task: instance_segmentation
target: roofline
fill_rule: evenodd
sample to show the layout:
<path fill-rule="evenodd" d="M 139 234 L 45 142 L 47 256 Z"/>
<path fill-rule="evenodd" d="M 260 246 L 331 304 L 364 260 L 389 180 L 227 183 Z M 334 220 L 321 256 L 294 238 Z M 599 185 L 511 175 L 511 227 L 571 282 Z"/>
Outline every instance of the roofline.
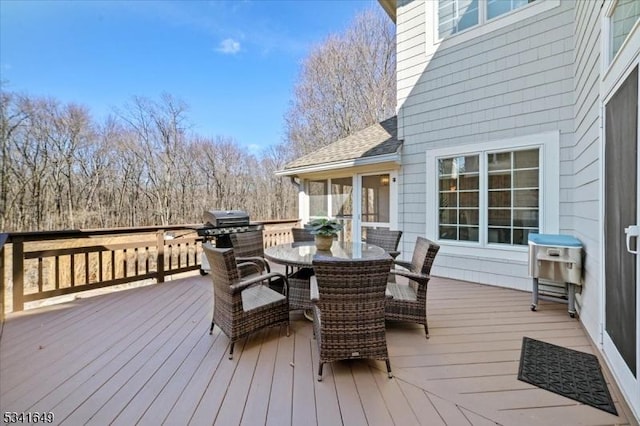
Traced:
<path fill-rule="evenodd" d="M 396 23 L 396 14 L 397 0 L 378 0 L 379 3 L 384 10 L 394 23 Z"/>
<path fill-rule="evenodd" d="M 375 156 L 345 160 L 331 163 L 325 163 L 277 171 L 275 173 L 276 176 L 294 176 L 302 174 L 307 174 L 317 172 L 334 170 L 353 167 L 390 162 L 396 162 L 397 164 L 401 164 L 399 150 L 393 153 Z"/>

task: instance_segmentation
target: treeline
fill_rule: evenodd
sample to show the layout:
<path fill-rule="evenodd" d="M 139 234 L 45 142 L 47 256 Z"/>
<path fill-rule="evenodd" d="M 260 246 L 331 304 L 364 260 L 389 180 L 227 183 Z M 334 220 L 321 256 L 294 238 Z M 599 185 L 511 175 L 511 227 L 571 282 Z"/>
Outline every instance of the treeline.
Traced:
<path fill-rule="evenodd" d="M 272 147 L 259 159 L 228 137 L 205 138 L 190 132 L 186 104 L 170 95 L 164 95 L 158 100 L 136 97 L 103 122 L 97 122 L 86 107 L 70 103 L 64 104 L 54 99 L 34 97 L 3 90 L 0 94 L 0 139 L 2 146 L 0 162 L 0 232 L 200 223 L 204 209 L 245 209 L 254 220 L 278 219 L 297 217 L 297 192 L 288 179 L 276 177 L 274 173 L 290 159 L 284 145 Z"/>

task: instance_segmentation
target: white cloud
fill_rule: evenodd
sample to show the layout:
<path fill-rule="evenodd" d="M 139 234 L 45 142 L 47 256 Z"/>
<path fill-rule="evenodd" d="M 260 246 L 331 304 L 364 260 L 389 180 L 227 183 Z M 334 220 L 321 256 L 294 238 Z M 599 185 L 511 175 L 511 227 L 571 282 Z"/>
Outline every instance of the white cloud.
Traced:
<path fill-rule="evenodd" d="M 240 46 L 240 42 L 230 38 L 228 38 L 221 41 L 217 49 L 216 50 L 221 53 L 226 54 L 235 54 L 240 51 L 241 47 Z"/>

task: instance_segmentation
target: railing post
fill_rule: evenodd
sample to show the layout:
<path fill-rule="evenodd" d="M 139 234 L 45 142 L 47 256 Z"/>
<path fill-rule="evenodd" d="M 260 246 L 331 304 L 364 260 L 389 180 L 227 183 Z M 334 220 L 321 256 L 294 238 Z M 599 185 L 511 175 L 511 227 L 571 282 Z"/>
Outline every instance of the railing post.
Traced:
<path fill-rule="evenodd" d="M 164 230 L 158 230 L 156 236 L 157 234 L 157 283 L 161 283 L 164 282 L 165 275 L 164 264 L 164 242 L 165 244 L 164 235 Z"/>
<path fill-rule="evenodd" d="M 24 294 L 24 238 L 18 237 L 13 239 L 12 252 L 12 269 L 13 291 L 13 312 L 21 311 L 24 310 L 24 302 L 23 298 Z"/>
<path fill-rule="evenodd" d="M 5 315 L 5 294 L 6 290 L 5 267 L 5 246 L 7 239 L 7 234 L 0 234 L 0 336 L 2 333 L 2 325 L 4 321 Z"/>

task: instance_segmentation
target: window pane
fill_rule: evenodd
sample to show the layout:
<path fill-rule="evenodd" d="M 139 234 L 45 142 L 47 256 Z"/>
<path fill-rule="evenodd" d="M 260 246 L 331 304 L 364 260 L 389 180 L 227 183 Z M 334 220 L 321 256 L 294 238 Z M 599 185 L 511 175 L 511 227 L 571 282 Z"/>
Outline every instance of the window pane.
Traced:
<path fill-rule="evenodd" d="M 352 191 L 353 193 L 352 181 L 352 177 L 346 178 L 332 179 L 331 182 L 332 204 L 332 215 L 336 217 L 352 217 L 353 212 Z"/>
<path fill-rule="evenodd" d="M 514 207 L 538 207 L 538 189 L 534 190 L 513 190 L 513 203 Z"/>
<path fill-rule="evenodd" d="M 459 240 L 464 241 L 479 241 L 479 228 L 477 227 L 460 227 L 459 232 Z"/>
<path fill-rule="evenodd" d="M 321 181 L 310 181 L 308 186 L 309 190 L 310 216 L 321 216 L 326 217 L 328 214 L 328 198 L 327 187 L 328 183 L 325 179 Z"/>
<path fill-rule="evenodd" d="M 533 170 L 514 171 L 514 188 L 538 188 L 538 182 L 539 174 L 537 169 Z"/>
<path fill-rule="evenodd" d="M 459 4 L 458 13 L 457 32 L 458 32 L 476 25 L 478 24 L 478 0 L 458 0 Z"/>
<path fill-rule="evenodd" d="M 502 189 L 511 187 L 511 174 L 508 172 L 494 172 L 489 174 L 489 189 Z"/>
<path fill-rule="evenodd" d="M 487 159 L 489 171 L 504 170 L 511 170 L 511 153 L 493 153 L 488 155 Z"/>
<path fill-rule="evenodd" d="M 487 5 L 487 19 L 491 19 L 516 9 L 525 5 L 532 2 L 534 0 L 488 0 Z"/>
<path fill-rule="evenodd" d="M 489 207 L 511 207 L 511 190 L 504 191 L 489 191 Z"/>
<path fill-rule="evenodd" d="M 459 212 L 459 224 L 466 225 L 479 225 L 479 209 L 460 209 Z"/>
<path fill-rule="evenodd" d="M 531 233 L 538 233 L 538 229 L 537 228 L 535 229 L 514 229 L 513 232 L 513 244 L 523 245 L 527 245 L 528 243 L 528 235 Z"/>
<path fill-rule="evenodd" d="M 511 209 L 489 209 L 488 222 L 489 226 L 511 226 Z"/>
<path fill-rule="evenodd" d="M 441 178 L 440 179 L 440 191 L 456 191 L 457 189 L 457 179 Z"/>
<path fill-rule="evenodd" d="M 439 37 L 442 38 L 471 27 L 477 25 L 479 21 L 478 0 L 439 0 L 438 15 L 438 27 Z"/>
<path fill-rule="evenodd" d="M 517 210 L 514 210 L 514 226 L 525 227 L 537 227 L 539 222 L 539 214 L 537 209 L 521 209 Z"/>
<path fill-rule="evenodd" d="M 442 159 L 438 161 L 439 167 L 439 175 L 441 176 L 452 175 L 453 165 L 455 158 L 450 158 L 452 159 Z"/>
<path fill-rule="evenodd" d="M 442 239 L 457 240 L 458 238 L 457 231 L 457 227 L 447 226 L 440 226 L 439 229 L 439 238 Z"/>
<path fill-rule="evenodd" d="M 459 195 L 459 205 L 462 207 L 475 207 L 479 206 L 479 192 L 476 191 L 472 192 L 461 192 Z"/>
<path fill-rule="evenodd" d="M 539 149 L 534 150 L 518 151 L 514 152 L 514 168 L 518 169 L 525 168 L 537 168 L 539 161 Z"/>
<path fill-rule="evenodd" d="M 451 192 L 447 193 L 441 193 L 440 196 L 440 207 L 444 207 L 457 206 L 458 200 L 457 202 L 458 197 L 456 192 Z"/>
<path fill-rule="evenodd" d="M 476 173 L 476 175 L 463 175 L 459 177 L 459 190 L 477 190 L 479 187 L 479 177 Z"/>
<path fill-rule="evenodd" d="M 488 238 L 489 243 L 496 243 L 511 244 L 511 229 L 507 228 L 495 228 L 489 227 Z"/>
<path fill-rule="evenodd" d="M 611 18 L 611 60 L 616 55 L 638 19 L 640 18 L 640 2 L 637 0 L 619 0 L 616 6 L 613 14 Z"/>
<path fill-rule="evenodd" d="M 457 209 L 441 209 L 440 212 L 440 223 L 442 224 L 453 225 L 457 224 Z"/>

